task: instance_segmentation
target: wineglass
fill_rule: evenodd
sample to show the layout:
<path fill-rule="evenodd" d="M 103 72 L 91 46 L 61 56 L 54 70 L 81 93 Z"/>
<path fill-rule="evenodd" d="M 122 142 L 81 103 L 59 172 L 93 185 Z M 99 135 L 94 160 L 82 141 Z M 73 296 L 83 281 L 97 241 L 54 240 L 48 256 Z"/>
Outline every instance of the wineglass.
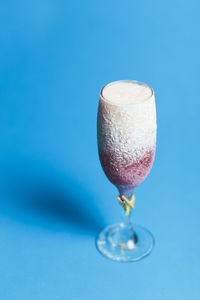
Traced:
<path fill-rule="evenodd" d="M 99 157 L 103 169 L 107 177 L 117 188 L 119 192 L 118 201 L 123 208 L 123 219 L 121 223 L 108 226 L 98 235 L 97 242 L 97 247 L 100 252 L 107 257 L 113 260 L 122 261 L 135 261 L 140 259 L 149 254 L 153 248 L 154 244 L 154 239 L 151 233 L 143 227 L 132 223 L 132 211 L 134 207 L 135 197 L 134 195 L 135 189 L 146 177 L 151 169 L 154 160 L 156 147 L 156 113 L 154 92 L 152 88 L 146 84 L 138 81 L 130 80 L 120 80 L 108 84 L 102 88 L 100 95 L 98 110 L 97 126 L 98 146 Z"/>

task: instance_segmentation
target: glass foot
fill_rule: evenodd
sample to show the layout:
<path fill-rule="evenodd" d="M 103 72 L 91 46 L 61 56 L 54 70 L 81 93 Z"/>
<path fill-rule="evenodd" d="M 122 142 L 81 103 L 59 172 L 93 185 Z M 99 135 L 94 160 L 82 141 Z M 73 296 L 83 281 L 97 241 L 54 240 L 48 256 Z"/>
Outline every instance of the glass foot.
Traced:
<path fill-rule="evenodd" d="M 134 227 L 127 226 L 122 223 L 118 224 L 111 225 L 107 227 L 102 231 L 100 233 L 97 238 L 96 244 L 99 251 L 105 256 L 110 259 L 117 261 L 121 261 L 125 262 L 136 261 L 141 259 L 149 254 L 152 250 L 154 246 L 154 239 L 152 234 L 145 228 L 138 225 L 134 225 Z"/>

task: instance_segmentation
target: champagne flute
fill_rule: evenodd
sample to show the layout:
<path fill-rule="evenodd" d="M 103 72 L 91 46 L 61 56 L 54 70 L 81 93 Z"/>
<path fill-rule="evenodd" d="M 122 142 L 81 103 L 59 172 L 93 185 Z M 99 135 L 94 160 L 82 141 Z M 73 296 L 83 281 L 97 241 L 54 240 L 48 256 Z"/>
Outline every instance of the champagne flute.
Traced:
<path fill-rule="evenodd" d="M 119 192 L 118 200 L 123 209 L 123 219 L 121 223 L 108 226 L 99 234 L 97 241 L 97 247 L 102 254 L 111 259 L 119 261 L 133 261 L 138 260 L 150 253 L 153 248 L 154 243 L 154 239 L 151 233 L 145 228 L 132 223 L 132 210 L 134 207 L 135 197 L 134 195 L 135 189 L 146 177 L 151 169 L 154 160 L 156 147 L 156 113 L 154 92 L 152 88 L 146 84 L 138 81 L 130 80 L 121 80 L 110 83 L 102 88 L 100 95 L 98 110 L 97 126 L 98 148 L 99 156 L 102 167 L 107 177 L 117 188 Z"/>

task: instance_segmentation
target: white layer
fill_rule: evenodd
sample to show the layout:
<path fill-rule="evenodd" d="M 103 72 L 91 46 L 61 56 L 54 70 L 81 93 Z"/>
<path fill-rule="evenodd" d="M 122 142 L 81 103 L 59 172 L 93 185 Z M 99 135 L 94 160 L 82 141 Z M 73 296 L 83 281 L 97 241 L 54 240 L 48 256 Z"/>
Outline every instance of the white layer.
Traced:
<path fill-rule="evenodd" d="M 119 82 L 106 86 L 103 90 L 103 97 L 109 101 L 105 101 L 100 95 L 98 119 L 98 143 L 100 151 L 107 152 L 113 151 L 119 155 L 119 160 L 121 155 L 131 158 L 134 162 L 136 158 L 142 156 L 146 150 L 151 149 L 155 147 L 156 139 L 156 118 L 155 99 L 151 89 L 145 85 L 143 90 L 140 94 L 141 98 L 139 98 L 144 100 L 144 94 L 148 98 L 145 102 L 141 100 L 138 104 L 118 105 L 112 104 L 113 102 L 117 103 L 115 98 L 116 90 L 120 90 L 122 95 L 124 95 L 124 100 L 120 96 L 120 103 L 121 103 L 133 98 L 133 88 L 129 96 L 128 91 L 130 91 L 130 85 L 135 86 L 139 85 L 128 82 Z"/>
<path fill-rule="evenodd" d="M 147 85 L 140 84 L 136 82 L 120 81 L 109 84 L 103 88 L 103 97 L 107 100 L 115 104 L 127 104 L 143 102 L 152 96 L 152 92 L 151 88 Z"/>

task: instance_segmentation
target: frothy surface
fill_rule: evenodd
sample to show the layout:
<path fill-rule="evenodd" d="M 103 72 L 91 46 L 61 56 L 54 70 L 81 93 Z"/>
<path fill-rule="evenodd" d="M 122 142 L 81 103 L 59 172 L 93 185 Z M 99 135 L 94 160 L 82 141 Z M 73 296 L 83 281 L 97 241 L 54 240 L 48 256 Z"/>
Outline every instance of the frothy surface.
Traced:
<path fill-rule="evenodd" d="M 140 84 L 136 82 L 120 81 L 119 82 L 115 82 L 104 87 L 102 95 L 108 101 L 113 103 L 114 104 L 131 104 L 143 102 L 152 96 L 152 92 L 151 88 L 147 85 Z"/>

